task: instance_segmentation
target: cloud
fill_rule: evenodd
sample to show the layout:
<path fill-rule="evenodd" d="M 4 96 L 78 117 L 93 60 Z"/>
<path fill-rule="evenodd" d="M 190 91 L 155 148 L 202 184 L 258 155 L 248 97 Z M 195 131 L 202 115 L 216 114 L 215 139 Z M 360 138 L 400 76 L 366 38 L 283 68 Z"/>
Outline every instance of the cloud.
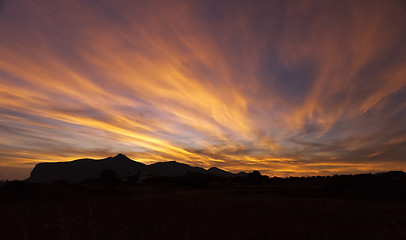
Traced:
<path fill-rule="evenodd" d="M 0 72 L 0 166 L 17 166 L 27 162 L 68 160 L 84 157 L 101 157 L 121 152 L 145 162 L 176 160 L 203 167 L 218 166 L 233 171 L 258 169 L 276 175 L 294 174 L 299 175 L 389 170 L 394 167 L 404 169 L 405 126 L 406 52 L 406 17 L 404 5 L 399 1 L 346 1 L 317 3 L 310 1 L 258 1 L 254 2 L 182 1 L 171 2 L 151 1 L 101 1 L 96 4 L 86 1 L 19 1 L 6 4 L 0 15 Z"/>

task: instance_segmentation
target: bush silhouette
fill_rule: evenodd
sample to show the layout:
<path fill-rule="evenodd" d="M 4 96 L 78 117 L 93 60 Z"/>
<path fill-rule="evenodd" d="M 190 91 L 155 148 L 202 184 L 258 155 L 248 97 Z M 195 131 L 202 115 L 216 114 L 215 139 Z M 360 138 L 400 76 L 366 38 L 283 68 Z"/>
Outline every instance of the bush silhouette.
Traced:
<path fill-rule="evenodd" d="M 258 170 L 254 170 L 253 172 L 247 174 L 246 179 L 248 183 L 253 184 L 260 184 L 264 183 L 268 180 L 269 180 L 268 176 L 264 175 L 261 175 L 261 174 Z"/>
<path fill-rule="evenodd" d="M 121 180 L 117 177 L 117 175 L 115 171 L 111 169 L 109 169 L 101 172 L 99 179 L 99 183 L 103 185 L 115 185 L 119 183 L 120 183 Z"/>

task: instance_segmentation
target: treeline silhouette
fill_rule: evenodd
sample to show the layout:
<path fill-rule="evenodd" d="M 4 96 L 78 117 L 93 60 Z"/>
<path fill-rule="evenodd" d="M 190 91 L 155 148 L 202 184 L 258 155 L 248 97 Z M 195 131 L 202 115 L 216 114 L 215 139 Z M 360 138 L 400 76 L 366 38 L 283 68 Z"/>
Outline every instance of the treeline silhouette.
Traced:
<path fill-rule="evenodd" d="M 297 177 L 289 177 L 285 178 L 277 177 L 269 177 L 256 171 L 231 177 L 224 177 L 212 174 L 193 172 L 188 172 L 184 175 L 177 177 L 172 177 L 168 176 L 160 177 L 152 176 L 141 180 L 140 175 L 134 175 L 123 178 L 118 177 L 114 170 L 108 169 L 101 172 L 98 178 L 89 179 L 78 183 L 70 183 L 64 180 L 56 181 L 51 184 L 32 183 L 27 181 L 5 181 L 0 183 L 0 197 L 4 198 L 24 198 L 37 196 L 56 197 L 64 197 L 71 192 L 77 192 L 118 193 L 124 188 L 138 187 L 159 187 L 186 188 L 190 189 L 199 188 L 207 189 L 214 188 L 224 189 L 231 188 L 242 188 L 246 190 L 271 193 L 293 197 L 308 197 L 313 198 L 330 197 L 353 198 L 376 199 L 389 199 L 406 200 L 406 174 L 402 171 L 394 171 L 372 174 L 343 175 L 325 176 Z"/>

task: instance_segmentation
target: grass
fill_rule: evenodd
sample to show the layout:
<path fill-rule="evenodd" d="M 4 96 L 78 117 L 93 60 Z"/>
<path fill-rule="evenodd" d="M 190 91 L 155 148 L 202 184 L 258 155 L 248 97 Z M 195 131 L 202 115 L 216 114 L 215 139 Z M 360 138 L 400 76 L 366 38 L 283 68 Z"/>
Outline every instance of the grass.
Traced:
<path fill-rule="evenodd" d="M 134 186 L 116 191 L 90 193 L 82 190 L 72 191 L 56 197 L 41 197 L 21 198 L 11 201 L 4 201 L 0 207 L 1 216 L 0 223 L 0 239 L 42 239 L 141 239 L 174 239 L 178 240 L 185 239 L 248 239 L 262 240 L 270 239 L 406 239 L 406 201 L 376 201 L 357 199 L 323 198 L 295 198 L 277 195 L 253 188 L 173 189 L 162 187 L 144 187 Z"/>

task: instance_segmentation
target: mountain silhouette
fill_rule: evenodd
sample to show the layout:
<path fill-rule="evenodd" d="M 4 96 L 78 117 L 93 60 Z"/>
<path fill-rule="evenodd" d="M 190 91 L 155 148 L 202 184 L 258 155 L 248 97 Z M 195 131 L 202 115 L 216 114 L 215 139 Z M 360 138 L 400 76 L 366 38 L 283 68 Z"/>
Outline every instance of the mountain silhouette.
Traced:
<path fill-rule="evenodd" d="M 48 183 L 60 180 L 65 180 L 69 182 L 79 182 L 91 179 L 98 178 L 103 171 L 107 170 L 111 170 L 115 171 L 118 177 L 124 177 L 139 174 L 146 165 L 132 160 L 122 154 L 119 154 L 114 157 L 109 157 L 101 160 L 87 159 L 81 159 L 67 162 L 40 163 L 35 166 L 27 180 L 31 182 Z"/>
<path fill-rule="evenodd" d="M 188 165 L 183 163 L 179 163 L 175 161 L 170 161 L 168 162 L 160 162 L 149 165 L 147 167 L 144 171 L 145 175 L 150 175 L 156 177 L 163 177 L 167 176 L 174 177 L 179 177 L 184 175 L 188 173 L 204 173 L 208 172 L 204 169 L 199 167 L 192 167 Z"/>
<path fill-rule="evenodd" d="M 145 179 L 153 177 L 179 177 L 187 174 L 188 173 L 195 173 L 210 174 L 221 177 L 230 177 L 236 175 L 218 168 L 213 167 L 208 170 L 198 167 L 193 167 L 183 163 L 179 163 L 175 161 L 164 162 L 160 162 L 149 165 L 134 161 L 122 154 L 119 154 L 114 157 L 110 157 L 98 160 L 90 159 L 81 159 L 68 162 L 38 163 L 33 169 L 27 181 L 38 183 L 50 183 L 62 180 L 75 183 L 93 179 L 99 178 L 101 173 L 107 170 L 111 170 L 115 172 L 116 176 L 121 179 L 137 175 L 141 177 L 140 179 Z"/>
<path fill-rule="evenodd" d="M 220 169 L 216 167 L 211 167 L 211 168 L 207 170 L 207 173 L 217 176 L 222 177 L 230 177 L 235 175 L 231 173 L 224 170 Z"/>

